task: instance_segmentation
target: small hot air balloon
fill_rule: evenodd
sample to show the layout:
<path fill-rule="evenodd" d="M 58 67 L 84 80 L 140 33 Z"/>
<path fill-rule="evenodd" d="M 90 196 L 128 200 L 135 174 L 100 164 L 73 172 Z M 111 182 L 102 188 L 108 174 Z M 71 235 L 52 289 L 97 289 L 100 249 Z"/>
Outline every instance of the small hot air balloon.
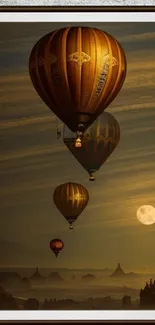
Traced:
<path fill-rule="evenodd" d="M 82 212 L 85 208 L 88 202 L 89 198 L 89 194 L 86 188 L 80 184 L 74 183 L 68 182 L 70 183 L 65 183 L 58 186 L 54 191 L 53 196 L 53 200 L 56 206 L 62 215 L 63 215 L 70 225 L 69 229 L 73 229 L 73 228 L 72 224 L 76 221 L 78 217 Z"/>
<path fill-rule="evenodd" d="M 77 136 L 75 144 L 80 147 L 82 138 L 85 131 L 101 113 L 105 110 L 118 94 L 124 82 L 126 74 L 126 59 L 124 51 L 116 39 L 104 31 L 94 28 L 78 26 L 64 28 L 53 31 L 42 37 L 34 46 L 31 52 L 29 60 L 29 73 L 34 87 L 41 98 L 45 103 L 62 122 L 67 125 L 70 130 L 77 132 Z"/>
<path fill-rule="evenodd" d="M 64 245 L 63 241 L 59 239 L 54 239 L 50 241 L 50 248 L 54 253 L 57 258 L 58 255 L 61 251 L 63 249 Z"/>
<path fill-rule="evenodd" d="M 120 136 L 120 129 L 119 125 L 117 121 L 111 114 L 107 112 L 103 112 L 89 128 L 85 132 L 83 139 L 83 143 L 82 147 L 78 148 L 74 146 L 76 134 L 72 132 L 64 125 L 63 140 L 66 145 L 73 155 L 89 174 L 90 181 L 95 180 L 95 176 L 92 174 L 100 168 L 114 150 L 119 142 Z"/>

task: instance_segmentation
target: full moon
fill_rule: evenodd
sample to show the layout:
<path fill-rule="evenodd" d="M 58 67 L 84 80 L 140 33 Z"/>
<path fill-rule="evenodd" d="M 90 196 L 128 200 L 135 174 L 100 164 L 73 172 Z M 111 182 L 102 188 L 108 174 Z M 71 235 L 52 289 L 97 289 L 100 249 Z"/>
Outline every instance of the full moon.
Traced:
<path fill-rule="evenodd" d="M 155 223 L 155 208 L 153 206 L 147 205 L 143 205 L 145 206 L 141 206 L 137 211 L 137 219 L 142 223 L 146 225 L 150 225 L 154 223 Z"/>

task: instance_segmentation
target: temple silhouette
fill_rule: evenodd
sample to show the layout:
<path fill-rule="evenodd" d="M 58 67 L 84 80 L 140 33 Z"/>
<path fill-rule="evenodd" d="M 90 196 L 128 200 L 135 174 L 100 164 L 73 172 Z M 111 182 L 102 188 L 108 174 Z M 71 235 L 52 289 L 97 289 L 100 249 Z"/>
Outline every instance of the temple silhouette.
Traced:
<path fill-rule="evenodd" d="M 118 265 L 115 270 L 111 275 L 113 277 L 121 277 L 126 275 L 126 274 L 123 270 L 119 262 Z"/>
<path fill-rule="evenodd" d="M 39 280 L 44 279 L 44 276 L 41 275 L 39 271 L 39 269 L 40 268 L 36 267 L 35 271 L 31 277 L 29 278 L 32 280 Z"/>
<path fill-rule="evenodd" d="M 145 288 L 140 290 L 140 306 L 141 308 L 148 307 L 155 307 L 155 281 L 154 279 L 154 283 L 151 278 L 150 281 L 150 283 L 146 282 Z"/>

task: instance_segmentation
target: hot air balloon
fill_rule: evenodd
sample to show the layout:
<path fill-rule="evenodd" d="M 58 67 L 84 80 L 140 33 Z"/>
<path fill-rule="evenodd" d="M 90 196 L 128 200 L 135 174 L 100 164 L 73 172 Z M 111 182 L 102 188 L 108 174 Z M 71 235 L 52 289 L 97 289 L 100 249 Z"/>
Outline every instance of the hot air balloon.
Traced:
<path fill-rule="evenodd" d="M 74 183 L 68 182 L 70 183 L 65 183 L 58 186 L 54 191 L 53 196 L 53 200 L 56 206 L 62 215 L 63 215 L 70 225 L 69 229 L 73 229 L 73 228 L 72 224 L 76 221 L 78 217 L 82 212 L 85 208 L 88 202 L 89 198 L 89 194 L 86 188 L 80 184 Z"/>
<path fill-rule="evenodd" d="M 84 132 L 109 105 L 117 95 L 121 88 L 125 79 L 126 73 L 126 59 L 124 51 L 116 39 L 104 31 L 95 28 L 83 27 L 69 27 L 56 30 L 49 33 L 40 39 L 34 46 L 31 52 L 29 60 L 29 73 L 34 87 L 41 98 L 45 103 L 62 122 L 67 125 L 70 130 L 77 133 L 77 146 L 80 145 Z"/>
<path fill-rule="evenodd" d="M 111 114 L 107 112 L 103 112 L 87 130 L 85 131 L 83 139 L 83 143 L 82 147 L 78 148 L 74 145 L 76 134 L 72 132 L 64 125 L 63 136 L 63 140 L 67 147 L 78 161 L 84 168 L 89 174 L 89 180 L 91 181 L 95 180 L 95 176 L 92 174 L 100 168 L 114 150 L 119 142 L 120 136 L 120 129 L 119 125 L 117 121 Z"/>
<path fill-rule="evenodd" d="M 54 239 L 50 241 L 50 248 L 54 253 L 56 257 L 57 257 L 61 250 L 63 249 L 64 245 L 63 241 L 59 239 Z"/>

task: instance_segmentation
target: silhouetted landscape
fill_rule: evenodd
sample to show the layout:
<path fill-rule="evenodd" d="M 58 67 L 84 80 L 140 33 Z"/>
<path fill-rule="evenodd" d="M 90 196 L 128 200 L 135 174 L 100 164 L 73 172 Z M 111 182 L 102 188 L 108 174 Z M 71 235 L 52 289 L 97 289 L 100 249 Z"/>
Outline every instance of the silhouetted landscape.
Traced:
<path fill-rule="evenodd" d="M 30 310 L 42 309 L 46 310 L 69 309 L 67 310 L 110 309 L 127 309 L 154 308 L 155 304 L 155 294 L 152 299 L 148 298 L 144 299 L 144 295 L 145 291 L 149 292 L 149 287 L 154 286 L 151 279 L 151 285 L 146 284 L 146 289 L 142 290 L 146 281 L 144 280 L 154 276 L 150 274 L 137 274 L 133 272 L 127 273 L 125 272 L 119 263 L 115 270 L 107 269 L 99 270 L 83 269 L 85 270 L 59 269 L 39 269 L 37 266 L 36 269 L 27 268 L 9 269 L 11 270 L 3 269 L 0 270 L 0 309 L 2 310 L 6 309 L 15 310 L 21 309 Z M 143 298 L 141 303 L 140 293 L 143 293 Z"/>

